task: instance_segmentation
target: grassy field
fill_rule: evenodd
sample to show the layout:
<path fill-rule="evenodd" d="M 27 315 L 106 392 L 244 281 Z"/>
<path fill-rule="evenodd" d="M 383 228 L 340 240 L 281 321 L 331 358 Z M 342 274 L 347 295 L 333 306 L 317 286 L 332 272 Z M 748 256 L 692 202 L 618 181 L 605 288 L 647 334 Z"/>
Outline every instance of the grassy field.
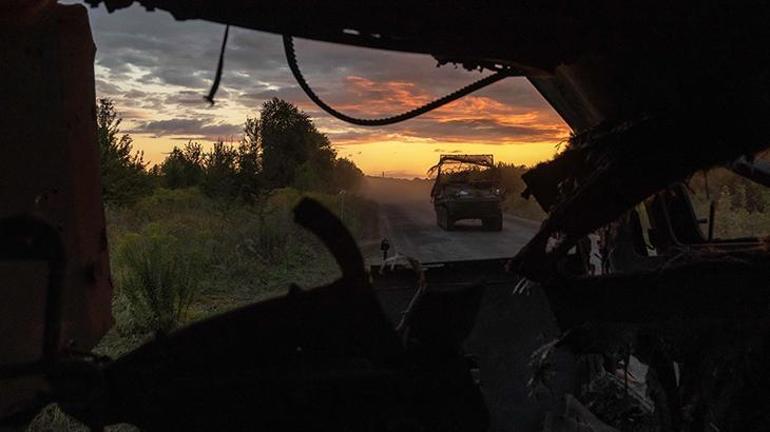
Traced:
<path fill-rule="evenodd" d="M 284 292 L 291 282 L 307 288 L 329 282 L 340 275 L 333 258 L 313 235 L 293 223 L 292 209 L 303 196 L 311 196 L 339 215 L 344 210 L 344 222 L 355 236 L 361 239 L 367 234 L 367 227 L 376 221 L 376 209 L 372 203 L 354 196 L 346 196 L 343 202 L 339 196 L 316 193 L 303 194 L 293 189 L 278 189 L 263 197 L 255 205 L 245 205 L 235 201 L 218 201 L 207 197 L 195 188 L 175 190 L 159 189 L 130 208 L 108 209 L 107 215 L 113 277 L 116 283 L 113 308 L 115 323 L 114 331 L 98 347 L 103 354 L 115 356 L 132 347 L 135 337 L 158 331 L 170 331 L 181 325 Z"/>

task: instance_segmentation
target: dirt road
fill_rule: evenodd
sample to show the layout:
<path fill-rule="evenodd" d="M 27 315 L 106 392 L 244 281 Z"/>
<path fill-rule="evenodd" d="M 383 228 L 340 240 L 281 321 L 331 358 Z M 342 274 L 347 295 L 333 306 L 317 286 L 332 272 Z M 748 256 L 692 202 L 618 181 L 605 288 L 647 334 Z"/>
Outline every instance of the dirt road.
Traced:
<path fill-rule="evenodd" d="M 365 195 L 380 204 L 380 229 L 383 236 L 388 238 L 392 246 L 391 254 L 398 253 L 419 259 L 422 263 L 512 257 L 540 227 L 538 222 L 509 215 L 504 216 L 503 230 L 499 232 L 484 231 L 479 221 L 459 221 L 455 231 L 447 232 L 437 226 L 434 210 L 430 200 L 430 191 L 431 183 L 427 181 L 371 178 L 367 178 Z"/>

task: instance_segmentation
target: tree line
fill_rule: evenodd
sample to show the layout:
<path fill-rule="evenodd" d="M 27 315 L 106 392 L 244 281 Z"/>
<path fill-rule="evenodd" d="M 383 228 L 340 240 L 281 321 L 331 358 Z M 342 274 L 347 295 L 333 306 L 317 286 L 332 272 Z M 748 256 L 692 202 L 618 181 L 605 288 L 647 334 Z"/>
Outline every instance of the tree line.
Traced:
<path fill-rule="evenodd" d="M 121 119 L 112 100 L 102 99 L 97 100 L 97 128 L 104 202 L 113 205 L 129 205 L 160 187 L 172 189 L 198 187 L 209 197 L 252 201 L 263 192 L 278 188 L 291 187 L 305 191 L 336 192 L 341 190 L 354 191 L 360 184 L 364 174 L 351 160 L 338 157 L 327 136 L 317 130 L 309 115 L 284 100 L 273 98 L 262 104 L 259 117 L 249 117 L 245 120 L 242 138 L 237 144 L 229 144 L 222 141 L 215 142 L 208 152 L 200 143 L 191 141 L 180 147 L 175 147 L 162 162 L 149 168 L 142 152 L 133 150 L 133 141 L 129 134 L 120 134 Z"/>

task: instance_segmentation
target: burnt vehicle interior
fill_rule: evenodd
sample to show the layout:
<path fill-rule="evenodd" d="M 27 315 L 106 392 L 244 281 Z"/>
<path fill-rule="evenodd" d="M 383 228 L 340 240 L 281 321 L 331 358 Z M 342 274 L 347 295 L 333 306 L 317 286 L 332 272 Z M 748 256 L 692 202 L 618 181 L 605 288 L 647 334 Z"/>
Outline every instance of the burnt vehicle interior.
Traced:
<path fill-rule="evenodd" d="M 95 144 L 93 44 L 85 7 L 46 0 L 10 0 L 0 5 L 0 130 L 8 158 L 0 159 L 0 426 L 21 431 L 42 408 L 52 402 L 95 431 L 117 423 L 131 423 L 145 430 L 506 430 L 495 378 L 525 374 L 534 402 L 521 409 L 529 431 L 770 431 L 770 332 L 770 255 L 765 231 L 724 238 L 718 234 L 721 209 L 696 198 L 694 182 L 712 168 L 723 167 L 765 187 L 770 185 L 767 122 L 770 112 L 770 69 L 767 57 L 770 5 L 743 1 L 622 3 L 603 0 L 588 6 L 568 1 L 478 3 L 474 1 L 404 2 L 201 0 L 86 0 L 86 4 L 116 13 L 136 2 L 149 12 L 168 11 L 178 20 L 201 20 L 283 35 L 288 65 L 308 97 L 336 118 L 374 127 L 408 119 L 509 76 L 525 76 L 574 131 L 562 153 L 525 173 L 526 195 L 537 201 L 549 215 L 523 249 L 506 259 L 422 264 L 413 260 L 366 269 L 356 243 L 337 218 L 310 199 L 295 208 L 295 221 L 319 237 L 339 262 L 342 278 L 312 291 L 293 287 L 287 296 L 238 309 L 156 338 L 121 358 L 104 358 L 89 351 L 111 325 L 111 281 Z M 304 79 L 292 45 L 292 37 L 430 55 L 442 63 L 489 71 L 487 78 L 415 110 L 385 119 L 353 119 L 323 102 Z M 516 352 L 500 337 L 517 298 L 542 291 L 560 331 L 529 352 Z M 499 320 L 483 325 L 487 340 L 467 340 L 491 302 Z M 529 371 L 513 370 L 506 355 L 529 359 Z M 382 304 L 395 302 L 404 313 L 389 316 Z M 208 98 L 214 100 L 218 78 Z"/>

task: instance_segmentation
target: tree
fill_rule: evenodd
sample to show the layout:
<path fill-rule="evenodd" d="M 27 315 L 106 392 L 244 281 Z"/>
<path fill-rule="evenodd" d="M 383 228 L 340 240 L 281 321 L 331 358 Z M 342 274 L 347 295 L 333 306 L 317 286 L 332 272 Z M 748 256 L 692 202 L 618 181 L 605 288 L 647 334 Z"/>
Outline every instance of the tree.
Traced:
<path fill-rule="evenodd" d="M 221 141 L 214 144 L 213 149 L 204 155 L 204 177 L 202 185 L 203 192 L 212 197 L 225 198 L 233 198 L 239 193 L 238 164 L 238 152 L 232 145 L 226 145 Z"/>
<path fill-rule="evenodd" d="M 337 158 L 334 163 L 333 180 L 334 188 L 349 191 L 356 191 L 359 187 L 364 176 L 363 172 L 351 161 L 345 158 Z"/>
<path fill-rule="evenodd" d="M 340 189 L 355 189 L 364 174 L 348 159 L 338 159 L 328 137 L 317 130 L 307 114 L 288 102 L 274 98 L 263 104 L 259 119 L 247 117 L 244 127 L 244 135 L 237 147 L 220 142 L 215 143 L 211 152 L 203 152 L 201 145 L 191 141 L 183 148 L 174 148 L 160 167 L 153 170 L 157 177 L 161 177 L 166 187 L 175 188 L 198 186 L 208 195 L 213 197 L 234 198 L 238 196 L 251 203 L 266 188 L 294 187 L 303 190 L 335 192 Z"/>
<path fill-rule="evenodd" d="M 153 182 L 145 169 L 146 165 L 141 151 L 133 152 L 133 139 L 127 134 L 120 134 L 120 125 L 122 121 L 114 106 L 114 102 L 109 99 L 98 99 L 97 104 L 97 137 L 100 154 L 100 169 L 102 181 L 102 191 L 103 199 L 107 204 L 124 205 L 132 203 L 140 197 L 149 193 L 153 187 Z"/>
<path fill-rule="evenodd" d="M 305 191 L 312 190 L 328 192 L 334 190 L 333 179 L 333 173 L 335 166 L 336 153 L 331 146 L 330 142 L 326 136 L 317 132 L 307 137 L 308 143 L 308 150 L 307 159 L 297 167 L 292 185 L 298 189 Z"/>
<path fill-rule="evenodd" d="M 328 185 L 329 175 L 336 155 L 328 138 L 316 129 L 308 115 L 290 103 L 274 97 L 263 104 L 261 112 L 260 131 L 262 154 L 262 168 L 265 179 L 272 187 L 283 187 L 293 185 L 305 187 L 312 183 L 317 186 L 321 183 Z"/>
<path fill-rule="evenodd" d="M 163 182 L 165 186 L 172 189 L 190 187 L 199 185 L 203 182 L 204 176 L 204 155 L 201 145 L 190 140 L 182 149 L 175 147 L 162 163 L 160 169 L 163 178 Z"/>
<path fill-rule="evenodd" d="M 262 148 L 260 132 L 260 124 L 259 120 L 255 118 L 247 117 L 244 127 L 244 135 L 237 150 L 239 191 L 242 197 L 247 201 L 251 201 L 253 197 L 257 195 L 261 187 L 262 157 Z"/>

